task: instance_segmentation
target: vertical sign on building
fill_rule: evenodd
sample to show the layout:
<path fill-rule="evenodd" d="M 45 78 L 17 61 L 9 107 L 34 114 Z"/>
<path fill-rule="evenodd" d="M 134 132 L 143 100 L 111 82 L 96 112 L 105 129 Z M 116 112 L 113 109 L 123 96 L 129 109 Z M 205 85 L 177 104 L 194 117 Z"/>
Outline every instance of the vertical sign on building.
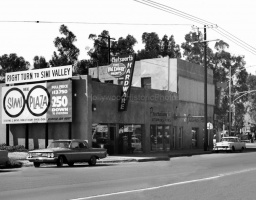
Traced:
<path fill-rule="evenodd" d="M 125 65 L 126 67 L 126 69 L 124 75 L 124 79 L 121 96 L 118 107 L 118 111 L 126 111 L 127 109 L 129 97 L 133 74 L 134 69 L 135 61 L 136 54 L 130 54 L 128 55 L 123 55 L 112 57 L 111 62 L 114 63 L 121 63 Z"/>

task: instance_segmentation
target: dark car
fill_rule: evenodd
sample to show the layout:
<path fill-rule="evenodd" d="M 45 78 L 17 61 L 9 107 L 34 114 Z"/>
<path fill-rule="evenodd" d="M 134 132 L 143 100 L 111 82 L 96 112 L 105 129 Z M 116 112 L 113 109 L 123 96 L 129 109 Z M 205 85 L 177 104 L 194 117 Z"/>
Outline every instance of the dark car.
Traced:
<path fill-rule="evenodd" d="M 83 140 L 55 140 L 45 149 L 41 149 L 30 151 L 29 152 L 27 158 L 30 162 L 33 162 L 35 167 L 39 167 L 41 163 L 55 163 L 59 167 L 63 166 L 64 163 L 68 164 L 69 166 L 73 166 L 75 162 L 88 162 L 88 164 L 93 166 L 96 165 L 97 159 L 101 159 L 106 157 L 107 155 L 106 149 L 102 148 L 91 148 L 89 147 L 87 142 Z"/>

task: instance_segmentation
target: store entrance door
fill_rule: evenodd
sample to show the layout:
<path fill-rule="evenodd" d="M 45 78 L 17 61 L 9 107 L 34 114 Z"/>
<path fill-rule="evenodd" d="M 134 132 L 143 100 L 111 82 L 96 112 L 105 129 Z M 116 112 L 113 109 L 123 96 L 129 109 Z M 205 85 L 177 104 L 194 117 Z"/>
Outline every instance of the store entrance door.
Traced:
<path fill-rule="evenodd" d="M 170 150 L 171 142 L 171 126 L 165 125 L 151 125 L 151 150 L 154 151 L 168 151 Z"/>

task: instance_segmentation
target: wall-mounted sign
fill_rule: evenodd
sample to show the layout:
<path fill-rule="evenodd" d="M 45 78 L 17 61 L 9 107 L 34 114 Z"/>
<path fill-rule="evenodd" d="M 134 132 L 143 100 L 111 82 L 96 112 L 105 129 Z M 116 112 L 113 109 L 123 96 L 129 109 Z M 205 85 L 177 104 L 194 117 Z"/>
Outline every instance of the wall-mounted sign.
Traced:
<path fill-rule="evenodd" d="M 111 57 L 113 58 L 111 60 L 113 64 L 116 63 L 121 63 L 126 66 L 126 70 L 124 75 L 124 79 L 122 91 L 121 97 L 119 103 L 118 110 L 121 111 L 126 111 L 127 109 L 129 97 L 133 74 L 135 62 L 135 58 L 136 54 L 132 54 L 134 55 L 123 55 L 115 57 Z"/>
<path fill-rule="evenodd" d="M 112 63 L 108 66 L 107 71 L 107 73 L 112 76 L 118 78 L 116 77 L 120 77 L 124 75 L 126 71 L 126 66 L 122 63 Z"/>
<path fill-rule="evenodd" d="M 17 86 L 6 87 L 2 87 L 2 123 L 5 124 L 33 123 L 61 122 L 72 122 L 72 81 L 59 81 L 57 82 L 53 82 L 34 84 L 21 85 Z"/>
<path fill-rule="evenodd" d="M 47 68 L 34 70 L 22 71 L 16 72 L 6 73 L 5 78 L 5 83 L 8 84 L 20 83 L 31 82 L 43 81 L 48 80 L 63 79 L 67 79 L 72 77 L 72 66 L 70 65 L 66 66 Z"/>
<path fill-rule="evenodd" d="M 152 122 L 159 123 L 171 123 L 172 121 L 173 116 L 172 112 L 167 110 L 163 111 L 155 111 L 153 107 L 150 107 L 150 117 Z"/>

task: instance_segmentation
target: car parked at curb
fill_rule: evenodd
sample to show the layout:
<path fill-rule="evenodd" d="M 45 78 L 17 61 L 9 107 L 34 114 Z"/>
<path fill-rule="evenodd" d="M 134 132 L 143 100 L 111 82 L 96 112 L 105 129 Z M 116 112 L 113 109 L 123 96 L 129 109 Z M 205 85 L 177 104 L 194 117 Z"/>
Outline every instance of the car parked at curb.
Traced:
<path fill-rule="evenodd" d="M 33 162 L 35 167 L 40 167 L 41 162 L 42 163 L 55 163 L 59 167 L 63 166 L 63 164 L 68 164 L 68 165 L 73 167 L 74 163 L 81 162 L 88 162 L 88 164 L 92 166 L 96 165 L 97 161 L 97 159 L 101 159 L 107 157 L 107 151 L 106 149 L 98 148 L 90 148 L 87 142 L 88 141 L 80 140 L 55 140 L 50 143 L 46 149 L 41 149 L 29 151 L 26 159 L 31 162 Z"/>
<path fill-rule="evenodd" d="M 221 141 L 214 144 L 213 152 L 214 150 L 214 152 L 223 151 L 230 151 L 234 152 L 234 151 L 238 150 L 242 152 L 242 151 L 247 148 L 246 147 L 245 142 L 243 142 L 237 137 L 227 136 L 229 137 L 222 137 Z"/>

